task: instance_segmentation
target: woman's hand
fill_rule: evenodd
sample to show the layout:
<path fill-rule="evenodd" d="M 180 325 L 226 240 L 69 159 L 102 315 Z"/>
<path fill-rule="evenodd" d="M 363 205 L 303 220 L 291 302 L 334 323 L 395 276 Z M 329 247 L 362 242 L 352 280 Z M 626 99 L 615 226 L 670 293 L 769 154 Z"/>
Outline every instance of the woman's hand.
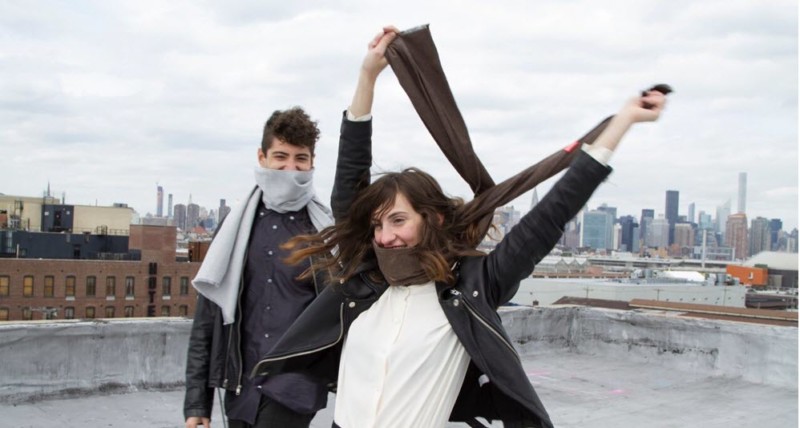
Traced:
<path fill-rule="evenodd" d="M 368 51 L 362 64 L 362 72 L 372 78 L 376 78 L 380 73 L 388 64 L 385 55 L 386 50 L 388 46 L 395 38 L 400 31 L 394 26 L 385 26 L 382 31 L 375 36 L 368 44 Z"/>
<path fill-rule="evenodd" d="M 630 123 L 647 122 L 656 121 L 665 107 L 666 101 L 666 95 L 659 91 L 655 90 L 644 91 L 642 96 L 630 99 L 622 108 L 617 115 L 622 119 L 626 119 Z"/>

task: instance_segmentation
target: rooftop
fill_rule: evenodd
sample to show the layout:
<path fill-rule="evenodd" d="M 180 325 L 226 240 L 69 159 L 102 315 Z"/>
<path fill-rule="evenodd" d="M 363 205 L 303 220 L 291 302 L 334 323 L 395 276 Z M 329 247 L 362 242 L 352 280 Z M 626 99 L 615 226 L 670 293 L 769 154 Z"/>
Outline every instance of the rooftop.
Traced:
<path fill-rule="evenodd" d="M 698 427 L 756 426 L 760 428 L 798 426 L 797 328 L 681 317 L 661 310 L 618 310 L 578 307 L 517 308 L 502 309 L 502 320 L 521 356 L 526 371 L 557 427 L 681 426 Z M 190 320 L 166 318 L 136 320 L 7 323 L 0 326 L 0 412 L 4 426 L 33 427 L 65 426 L 70 427 L 183 427 L 181 382 Z M 330 427 L 332 403 L 316 417 L 311 427 Z M 217 415 L 212 427 L 224 427 Z"/>

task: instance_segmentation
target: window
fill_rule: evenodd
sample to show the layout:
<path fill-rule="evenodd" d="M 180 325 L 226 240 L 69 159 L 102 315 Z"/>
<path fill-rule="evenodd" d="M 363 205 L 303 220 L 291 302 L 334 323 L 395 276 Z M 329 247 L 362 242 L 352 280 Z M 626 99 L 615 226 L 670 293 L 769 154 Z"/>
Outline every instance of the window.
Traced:
<path fill-rule="evenodd" d="M 125 306 L 124 309 L 124 314 L 125 318 L 130 318 L 134 316 L 134 307 L 132 306 Z"/>
<path fill-rule="evenodd" d="M 115 296 L 116 282 L 116 277 L 111 276 L 107 276 L 109 277 L 106 277 L 106 295 L 107 297 L 111 296 L 111 297 Z"/>
<path fill-rule="evenodd" d="M 32 320 L 32 312 L 30 308 L 31 307 L 26 307 L 22 308 L 22 319 L 25 320 Z"/>
<path fill-rule="evenodd" d="M 179 316 L 183 316 L 184 317 L 188 316 L 188 306 L 186 305 L 180 305 L 179 308 Z"/>
<path fill-rule="evenodd" d="M 54 277 L 52 276 L 45 276 L 44 279 L 44 297 L 53 297 L 54 295 Z"/>
<path fill-rule="evenodd" d="M 64 319 L 74 319 L 75 311 L 74 307 L 65 307 L 64 312 Z"/>
<path fill-rule="evenodd" d="M 54 308 L 48 307 L 44 309 L 44 319 L 49 320 L 55 319 L 57 312 L 58 311 Z"/>
<path fill-rule="evenodd" d="M 25 276 L 23 279 L 23 296 L 26 297 L 32 297 L 34 294 L 34 280 L 33 276 Z"/>
<path fill-rule="evenodd" d="M 85 308 L 85 318 L 90 319 L 94 319 L 95 317 L 95 309 L 93 306 L 89 306 Z"/>
<path fill-rule="evenodd" d="M 7 308 L 0 308 L 0 321 L 8 321 L 9 319 L 9 309 Z"/>
<path fill-rule="evenodd" d="M 180 295 L 184 296 L 189 294 L 189 278 L 185 276 L 180 277 Z"/>
<path fill-rule="evenodd" d="M 106 306 L 105 311 L 105 318 L 114 318 L 115 316 L 115 307 L 113 306 Z"/>
<path fill-rule="evenodd" d="M 68 297 L 75 297 L 75 293 L 76 277 L 74 276 L 68 276 L 66 277 L 65 286 L 65 295 Z"/>
<path fill-rule="evenodd" d="M 167 297 L 171 296 L 171 277 L 166 276 L 162 278 L 162 296 Z"/>
<path fill-rule="evenodd" d="M 127 276 L 125 280 L 125 296 L 128 297 L 133 297 L 134 295 L 134 277 L 130 276 Z"/>
<path fill-rule="evenodd" d="M 162 306 L 161 311 L 161 316 L 164 317 L 169 317 L 170 315 L 170 306 Z"/>
<path fill-rule="evenodd" d="M 8 276 L 0 276 L 0 296 L 9 296 L 9 289 L 10 277 Z"/>
<path fill-rule="evenodd" d="M 94 276 L 88 276 L 86 279 L 86 296 L 89 297 L 94 297 L 96 294 L 96 277 Z"/>

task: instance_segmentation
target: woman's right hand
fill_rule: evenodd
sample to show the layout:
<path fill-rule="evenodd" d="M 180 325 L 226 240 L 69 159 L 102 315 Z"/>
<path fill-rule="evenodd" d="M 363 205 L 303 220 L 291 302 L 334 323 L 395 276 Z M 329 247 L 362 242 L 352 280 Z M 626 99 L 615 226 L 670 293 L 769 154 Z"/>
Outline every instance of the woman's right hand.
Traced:
<path fill-rule="evenodd" d="M 386 50 L 388 46 L 395 38 L 400 31 L 392 25 L 383 27 L 383 30 L 374 37 L 368 44 L 368 51 L 362 64 L 362 72 L 375 79 L 388 64 L 385 55 Z"/>

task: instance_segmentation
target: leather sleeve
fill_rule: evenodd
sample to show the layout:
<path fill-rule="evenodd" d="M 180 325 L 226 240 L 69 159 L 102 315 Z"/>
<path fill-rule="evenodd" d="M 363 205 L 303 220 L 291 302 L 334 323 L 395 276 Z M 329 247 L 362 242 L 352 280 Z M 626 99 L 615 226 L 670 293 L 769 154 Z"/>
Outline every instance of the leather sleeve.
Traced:
<path fill-rule="evenodd" d="M 489 286 L 487 291 L 490 302 L 497 306 L 508 302 L 518 290 L 519 282 L 531 274 L 536 264 L 552 250 L 562 235 L 567 222 L 574 218 L 596 189 L 611 172 L 611 168 L 601 164 L 585 152 L 581 152 L 572 163 L 566 172 L 540 202 L 522 218 L 519 224 L 513 228 L 486 258 Z"/>
<path fill-rule="evenodd" d="M 359 191 L 370 184 L 370 169 L 372 162 L 371 142 L 372 130 L 372 120 L 355 122 L 348 120 L 345 112 L 341 123 L 339 146 L 334 185 L 331 196 L 331 206 L 335 220 L 339 221 L 347 212 L 352 202 L 356 197 Z"/>
<path fill-rule="evenodd" d="M 186 368 L 186 390 L 184 404 L 184 418 L 195 416 L 211 418 L 214 389 L 208 386 L 212 341 L 215 321 L 214 304 L 199 294 L 189 341 Z"/>

